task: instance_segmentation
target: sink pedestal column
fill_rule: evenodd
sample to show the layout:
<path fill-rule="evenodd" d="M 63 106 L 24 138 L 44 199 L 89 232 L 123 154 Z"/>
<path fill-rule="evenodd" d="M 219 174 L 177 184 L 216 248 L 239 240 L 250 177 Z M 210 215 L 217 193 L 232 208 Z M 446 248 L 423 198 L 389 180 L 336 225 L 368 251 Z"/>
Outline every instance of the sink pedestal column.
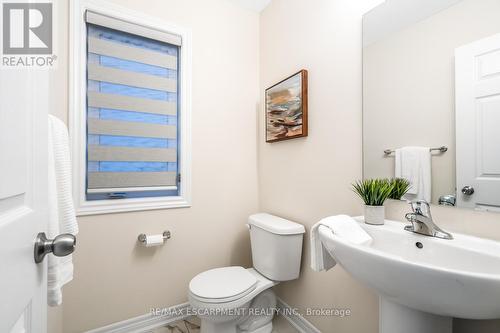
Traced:
<path fill-rule="evenodd" d="M 452 333 L 452 318 L 435 315 L 412 309 L 407 307 L 390 301 L 383 297 L 380 297 L 379 302 L 380 307 L 379 322 L 379 333 L 423 333 Z"/>

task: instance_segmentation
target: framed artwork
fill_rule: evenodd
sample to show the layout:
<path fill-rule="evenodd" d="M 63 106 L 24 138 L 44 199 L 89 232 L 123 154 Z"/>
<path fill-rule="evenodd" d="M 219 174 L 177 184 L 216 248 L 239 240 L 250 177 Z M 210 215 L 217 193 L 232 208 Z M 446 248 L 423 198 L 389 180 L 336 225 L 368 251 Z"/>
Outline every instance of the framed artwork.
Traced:
<path fill-rule="evenodd" d="M 291 139 L 301 137 L 306 137 L 308 133 L 307 110 L 308 93 L 307 88 L 307 70 L 302 70 L 270 87 L 265 91 L 266 133 L 266 142 L 273 142 Z"/>

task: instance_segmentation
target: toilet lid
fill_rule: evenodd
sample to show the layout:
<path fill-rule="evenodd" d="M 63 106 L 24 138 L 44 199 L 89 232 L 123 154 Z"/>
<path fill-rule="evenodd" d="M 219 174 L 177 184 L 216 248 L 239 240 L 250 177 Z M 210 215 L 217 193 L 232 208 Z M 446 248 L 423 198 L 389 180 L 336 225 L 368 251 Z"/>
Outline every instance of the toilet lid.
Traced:
<path fill-rule="evenodd" d="M 192 279 L 189 286 L 191 294 L 209 302 L 215 302 L 230 301 L 242 297 L 252 291 L 257 286 L 257 278 L 243 267 L 235 266 L 233 267 L 228 267 L 218 268 L 206 271 L 199 274 Z"/>

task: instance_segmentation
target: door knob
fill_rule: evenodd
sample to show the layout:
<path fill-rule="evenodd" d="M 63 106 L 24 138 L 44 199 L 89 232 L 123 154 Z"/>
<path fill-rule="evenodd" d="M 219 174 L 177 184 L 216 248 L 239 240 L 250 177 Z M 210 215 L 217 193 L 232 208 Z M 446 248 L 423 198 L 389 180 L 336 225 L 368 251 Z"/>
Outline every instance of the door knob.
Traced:
<path fill-rule="evenodd" d="M 471 186 L 464 186 L 462 189 L 462 193 L 469 196 L 473 194 L 474 192 L 474 188 Z"/>
<path fill-rule="evenodd" d="M 74 252 L 76 245 L 76 237 L 71 234 L 63 234 L 56 236 L 53 240 L 47 239 L 45 233 L 41 232 L 37 236 L 34 247 L 34 260 L 37 264 L 42 262 L 46 254 L 52 253 L 56 256 L 61 257 L 66 256 Z"/>

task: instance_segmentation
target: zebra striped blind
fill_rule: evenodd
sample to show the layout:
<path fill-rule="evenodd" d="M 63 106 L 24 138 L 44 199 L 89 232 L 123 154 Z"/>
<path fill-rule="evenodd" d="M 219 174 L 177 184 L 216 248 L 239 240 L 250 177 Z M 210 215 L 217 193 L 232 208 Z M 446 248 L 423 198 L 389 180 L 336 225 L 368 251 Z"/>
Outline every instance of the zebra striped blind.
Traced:
<path fill-rule="evenodd" d="M 136 196 L 141 192 L 151 196 L 177 195 L 179 178 L 178 173 L 178 81 L 179 63 L 178 59 L 181 43 L 180 37 L 133 24 L 91 12 L 86 12 L 87 28 L 87 199 L 102 199 L 104 193 L 113 198 L 119 192 L 123 197 Z"/>

